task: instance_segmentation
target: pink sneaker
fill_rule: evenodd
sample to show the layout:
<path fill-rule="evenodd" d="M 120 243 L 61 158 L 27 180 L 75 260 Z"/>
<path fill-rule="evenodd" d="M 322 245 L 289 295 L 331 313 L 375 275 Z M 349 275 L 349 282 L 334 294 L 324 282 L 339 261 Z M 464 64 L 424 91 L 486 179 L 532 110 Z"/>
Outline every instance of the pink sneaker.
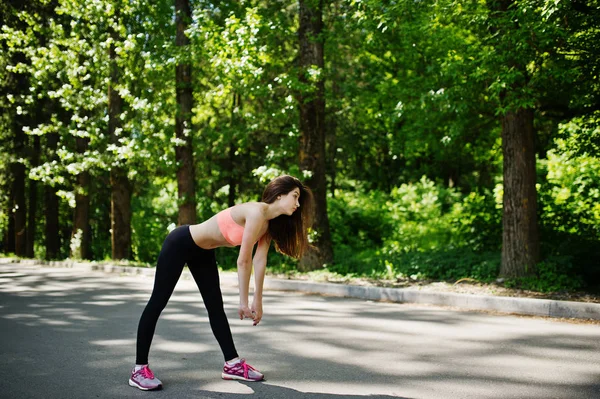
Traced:
<path fill-rule="evenodd" d="M 226 380 L 232 380 L 255 381 L 260 381 L 264 379 L 264 375 L 257 370 L 253 367 L 246 363 L 245 359 L 241 359 L 238 363 L 230 366 L 226 363 L 225 363 L 222 374 L 222 378 Z"/>
<path fill-rule="evenodd" d="M 154 377 L 153 372 L 149 368 L 147 364 L 137 371 L 135 371 L 135 367 L 132 369 L 131 376 L 129 380 L 129 385 L 143 390 L 157 390 L 162 388 L 162 382 L 158 378 Z"/>

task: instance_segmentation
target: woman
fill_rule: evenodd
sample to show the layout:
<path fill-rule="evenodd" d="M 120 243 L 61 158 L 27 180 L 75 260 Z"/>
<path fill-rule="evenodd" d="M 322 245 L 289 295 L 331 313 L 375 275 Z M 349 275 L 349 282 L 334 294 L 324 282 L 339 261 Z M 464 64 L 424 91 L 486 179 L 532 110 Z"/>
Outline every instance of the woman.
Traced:
<path fill-rule="evenodd" d="M 198 287 L 207 310 L 211 327 L 224 355 L 225 362 L 222 374 L 222 379 L 235 379 L 247 381 L 258 381 L 264 378 L 263 374 L 239 358 L 233 342 L 231 331 L 224 311 L 214 248 L 240 246 L 237 264 L 239 287 L 239 317 L 252 319 L 255 326 L 259 324 L 263 314 L 262 304 L 263 284 L 268 252 L 272 239 L 279 252 L 298 259 L 304 254 L 308 247 L 307 229 L 311 226 L 312 206 L 312 192 L 296 178 L 289 176 L 280 176 L 269 183 L 264 191 L 261 202 L 243 203 L 227 209 L 200 224 L 179 227 L 173 230 L 164 241 L 157 263 L 154 287 L 149 301 L 140 319 L 137 336 L 136 365 L 132 370 L 129 385 L 144 390 L 160 389 L 163 385 L 148 367 L 148 354 L 158 318 L 165 308 L 186 263 Z M 248 303 L 249 283 L 253 265 L 255 276 L 255 290 L 252 304 Z M 256 251 L 252 260 L 253 247 L 257 244 Z"/>

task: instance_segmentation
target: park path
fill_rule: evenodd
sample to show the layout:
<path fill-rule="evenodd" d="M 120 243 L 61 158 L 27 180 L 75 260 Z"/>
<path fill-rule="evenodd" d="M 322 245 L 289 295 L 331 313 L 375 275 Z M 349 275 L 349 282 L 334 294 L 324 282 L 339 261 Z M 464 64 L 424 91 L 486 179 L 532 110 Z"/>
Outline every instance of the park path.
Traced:
<path fill-rule="evenodd" d="M 262 324 L 254 328 L 249 321 L 235 320 L 237 297 L 235 287 L 223 286 L 224 299 L 238 351 L 268 377 L 264 383 L 242 383 L 220 380 L 221 355 L 210 329 L 201 298 L 192 280 L 181 279 L 158 324 L 150 358 L 151 366 L 166 385 L 161 392 L 143 392 L 127 386 L 128 373 L 134 359 L 137 322 L 152 287 L 152 278 L 18 264 L 0 264 L 0 394 L 2 398 L 187 398 L 281 399 L 442 398 L 600 398 L 600 325 L 561 322 L 550 319 L 508 316 L 450 310 L 430 306 L 384 303 L 283 292 L 266 292 L 264 301 L 265 315 Z"/>

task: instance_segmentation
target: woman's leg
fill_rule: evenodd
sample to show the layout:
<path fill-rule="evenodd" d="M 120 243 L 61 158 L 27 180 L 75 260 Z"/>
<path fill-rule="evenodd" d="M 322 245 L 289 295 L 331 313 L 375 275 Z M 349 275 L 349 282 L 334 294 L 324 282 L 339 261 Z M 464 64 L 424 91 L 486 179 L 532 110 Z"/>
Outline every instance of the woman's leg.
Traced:
<path fill-rule="evenodd" d="M 214 251 L 208 251 L 200 249 L 188 262 L 188 266 L 199 289 L 208 313 L 210 323 L 213 333 L 219 344 L 226 361 L 238 357 L 238 355 L 233 340 L 232 335 L 224 309 L 219 277 Z"/>
<path fill-rule="evenodd" d="M 165 240 L 158 258 L 155 276 L 154 287 L 148 303 L 140 318 L 137 335 L 136 364 L 147 364 L 149 351 L 159 316 L 167 304 L 180 277 L 185 263 L 185 251 L 186 235 L 189 230 L 187 226 L 182 226 L 172 231 Z"/>

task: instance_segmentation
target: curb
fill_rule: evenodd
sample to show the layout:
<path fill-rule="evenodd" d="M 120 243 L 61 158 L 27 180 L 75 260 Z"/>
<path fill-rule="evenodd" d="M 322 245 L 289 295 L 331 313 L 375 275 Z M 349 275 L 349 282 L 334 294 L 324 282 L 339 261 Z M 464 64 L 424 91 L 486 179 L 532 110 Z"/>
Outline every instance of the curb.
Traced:
<path fill-rule="evenodd" d="M 291 291 L 339 297 L 346 297 L 377 301 L 383 301 L 399 303 L 412 303 L 454 307 L 466 310 L 488 310 L 511 314 L 529 315 L 559 318 L 568 318 L 600 320 L 600 303 L 593 303 L 542 299 L 522 298 L 450 293 L 428 292 L 407 288 L 392 288 L 370 287 L 325 283 L 320 283 L 272 278 L 266 277 L 264 285 L 265 290 L 281 291 Z M 123 266 L 119 266 L 107 263 L 91 264 L 87 262 L 67 261 L 55 261 L 21 260 L 9 258 L 0 258 L 0 263 L 18 263 L 26 265 L 37 265 L 41 266 L 74 268 L 84 271 L 97 271 L 133 275 L 154 276 L 155 268 L 150 268 Z M 230 286 L 237 286 L 238 280 L 235 272 L 220 272 L 221 283 Z M 183 278 L 191 279 L 191 273 L 185 269 L 182 274 Z"/>
<path fill-rule="evenodd" d="M 414 303 L 454 307 L 469 310 L 491 310 L 503 313 L 542 316 L 558 318 L 571 318 L 600 320 L 600 303 L 593 303 L 542 299 L 522 298 L 450 293 L 428 292 L 412 289 L 369 287 L 323 283 L 317 283 L 275 279 L 265 279 L 265 288 L 270 290 L 289 291 L 296 291 L 341 297 L 349 297 L 377 301 L 384 301 L 400 303 Z"/>

